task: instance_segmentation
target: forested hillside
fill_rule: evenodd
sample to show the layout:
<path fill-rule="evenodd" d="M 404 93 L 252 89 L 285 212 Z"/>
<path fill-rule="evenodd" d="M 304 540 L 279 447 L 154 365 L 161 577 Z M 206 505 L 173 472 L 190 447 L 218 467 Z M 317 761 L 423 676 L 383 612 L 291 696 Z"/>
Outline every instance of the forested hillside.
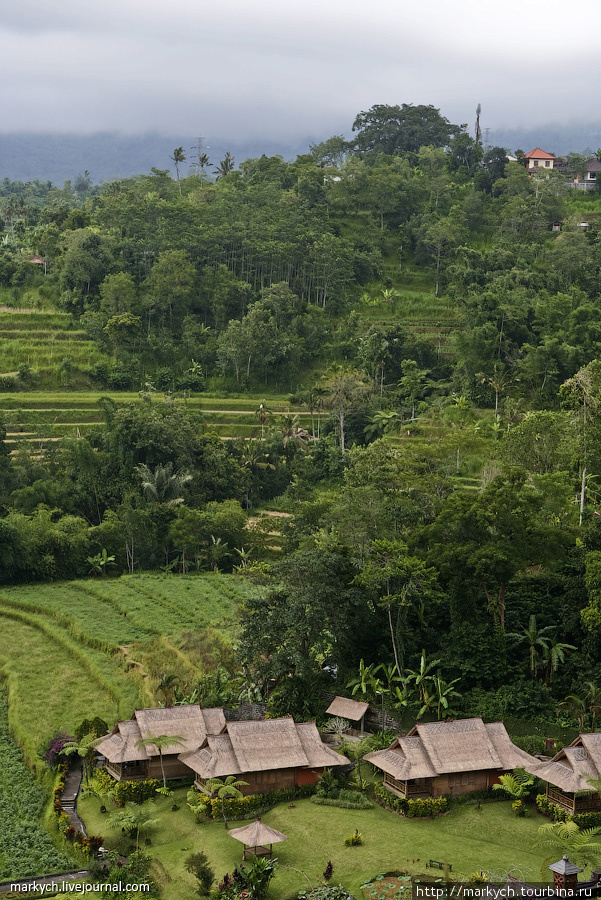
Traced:
<path fill-rule="evenodd" d="M 5 585 L 162 569 L 173 577 L 202 570 L 232 570 L 261 584 L 244 605 L 238 658 L 262 695 L 269 684 L 272 711 L 307 715 L 319 712 L 321 693 L 337 671 L 340 691 L 359 670 L 359 694 L 379 664 L 398 667 L 377 676 L 391 709 L 441 717 L 449 712 L 550 721 L 594 723 L 601 707 L 598 684 L 601 622 L 601 276 L 601 194 L 570 189 L 585 160 L 570 154 L 563 171 L 532 175 L 497 146 L 487 150 L 431 107 L 375 107 L 357 116 L 352 142 L 335 135 L 289 163 L 278 157 L 211 162 L 199 150 L 193 175 L 184 176 L 182 148 L 173 152 L 174 167 L 97 187 L 85 173 L 61 189 L 41 182 L 0 184 L 2 239 L 0 250 L 0 408 L 5 419 L 0 468 L 0 579 Z"/>

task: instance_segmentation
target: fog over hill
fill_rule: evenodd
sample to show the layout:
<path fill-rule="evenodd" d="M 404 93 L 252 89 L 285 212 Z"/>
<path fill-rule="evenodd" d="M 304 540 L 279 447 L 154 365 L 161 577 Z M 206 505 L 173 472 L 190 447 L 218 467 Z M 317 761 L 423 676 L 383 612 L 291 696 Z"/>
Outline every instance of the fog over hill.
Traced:
<path fill-rule="evenodd" d="M 195 136 L 166 136 L 155 133 L 128 135 L 117 132 L 105 132 L 90 135 L 13 133 L 0 134 L 0 178 L 27 181 L 37 178 L 43 181 L 49 180 L 59 185 L 87 169 L 95 183 L 149 172 L 151 168 L 172 168 L 171 156 L 175 147 L 183 146 L 190 163 L 194 153 Z M 531 130 L 503 128 L 489 130 L 488 144 L 527 151 L 537 146 L 556 154 L 575 152 L 594 151 L 601 146 L 601 122 L 542 126 Z M 268 139 L 234 140 L 207 137 L 205 143 L 212 164 L 217 164 L 228 150 L 233 154 L 237 163 L 249 157 L 280 154 L 288 160 L 308 151 L 311 142 L 323 140 L 337 131 L 335 127 L 329 133 L 285 139 L 280 142 Z"/>

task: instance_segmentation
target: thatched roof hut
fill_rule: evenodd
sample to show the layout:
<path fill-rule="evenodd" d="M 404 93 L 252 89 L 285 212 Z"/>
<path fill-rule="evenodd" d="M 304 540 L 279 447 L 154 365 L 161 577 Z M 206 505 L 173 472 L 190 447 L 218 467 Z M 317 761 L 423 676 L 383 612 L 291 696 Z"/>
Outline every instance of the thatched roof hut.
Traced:
<path fill-rule="evenodd" d="M 228 722 L 223 734 L 208 737 L 196 752 L 180 754 L 179 758 L 204 780 L 231 774 L 240 775 L 272 770 L 303 768 L 320 768 L 348 764 L 349 760 L 324 745 L 314 722 L 296 724 L 290 716 L 286 718 L 250 721 Z"/>
<path fill-rule="evenodd" d="M 359 730 L 364 731 L 364 718 L 370 705 L 366 702 L 362 701 L 358 701 L 348 698 L 336 696 L 326 711 L 330 715 L 334 717 L 342 718 L 359 725 Z"/>
<path fill-rule="evenodd" d="M 597 733 L 579 734 L 570 746 L 562 748 L 551 761 L 538 761 L 531 767 L 527 767 L 528 771 L 547 782 L 547 796 L 550 800 L 573 812 L 594 811 L 601 808 L 601 801 L 595 789 L 590 783 L 590 779 L 601 779 L 601 734 Z"/>
<path fill-rule="evenodd" d="M 397 737 L 387 749 L 368 754 L 364 758 L 386 773 L 384 784 L 405 796 L 414 794 L 437 796 L 449 792 L 464 793 L 487 788 L 498 779 L 498 775 L 516 768 L 535 765 L 538 761 L 512 743 L 502 722 L 484 724 L 481 717 L 447 722 L 418 723 L 408 735 Z"/>
<path fill-rule="evenodd" d="M 138 746 L 138 741 L 161 735 L 179 736 L 180 740 L 171 746 L 164 747 L 162 751 L 164 755 L 176 754 L 198 748 L 204 741 L 208 733 L 217 733 L 225 727 L 225 717 L 221 708 L 203 709 L 197 703 L 173 707 L 136 710 L 130 720 L 117 723 L 111 734 L 104 737 L 96 746 L 96 750 L 111 763 L 118 763 L 148 760 L 158 755 L 158 749 L 152 744 Z"/>
<path fill-rule="evenodd" d="M 245 844 L 243 858 L 249 853 L 257 856 L 262 855 L 272 855 L 272 844 L 282 842 L 288 839 L 286 835 L 266 825 L 257 817 L 256 821 L 246 826 L 229 830 L 229 836 Z"/>

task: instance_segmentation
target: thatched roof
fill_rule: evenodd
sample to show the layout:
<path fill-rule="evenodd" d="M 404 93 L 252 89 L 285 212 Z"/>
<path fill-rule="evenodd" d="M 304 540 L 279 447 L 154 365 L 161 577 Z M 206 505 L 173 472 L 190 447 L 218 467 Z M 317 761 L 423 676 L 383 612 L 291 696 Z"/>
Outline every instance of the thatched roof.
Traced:
<path fill-rule="evenodd" d="M 408 736 L 396 738 L 388 749 L 367 754 L 365 759 L 400 781 L 434 777 L 438 775 L 484 770 L 506 771 L 528 763 L 537 764 L 538 760 L 513 745 L 502 723 L 484 724 L 480 717 L 449 722 L 418 723 Z"/>
<path fill-rule="evenodd" d="M 224 733 L 218 736 L 208 736 L 205 742 L 196 752 L 182 753 L 178 758 L 204 779 L 256 772 L 292 768 L 316 768 L 347 764 L 349 760 L 324 745 L 314 722 L 295 724 L 292 718 L 229 722 Z"/>
<path fill-rule="evenodd" d="M 257 820 L 249 825 L 229 830 L 229 836 L 243 843 L 249 847 L 257 847 L 270 845 L 274 843 L 282 842 L 287 840 L 287 836 L 275 829 L 269 827 L 260 821 L 260 817 Z"/>
<path fill-rule="evenodd" d="M 178 736 L 182 740 L 163 748 L 162 752 L 167 755 L 195 750 L 201 746 L 209 733 L 219 733 L 225 726 L 225 719 L 222 708 L 203 709 L 197 704 L 192 704 L 173 707 L 136 710 L 131 720 L 117 723 L 112 733 L 101 740 L 95 749 L 113 763 L 118 763 L 145 760 L 158 755 L 158 750 L 154 744 L 137 747 L 138 741 L 162 735 Z"/>
<path fill-rule="evenodd" d="M 368 703 L 338 696 L 337 695 L 326 711 L 329 715 L 346 719 L 352 722 L 358 722 L 363 718 L 369 707 Z"/>
<path fill-rule="evenodd" d="M 536 765 L 528 769 L 529 772 L 557 787 L 564 792 L 568 793 L 591 792 L 595 789 L 589 783 L 590 778 L 597 779 L 601 777 L 601 733 L 580 734 L 571 745 L 560 750 L 550 762 L 540 762 Z"/>

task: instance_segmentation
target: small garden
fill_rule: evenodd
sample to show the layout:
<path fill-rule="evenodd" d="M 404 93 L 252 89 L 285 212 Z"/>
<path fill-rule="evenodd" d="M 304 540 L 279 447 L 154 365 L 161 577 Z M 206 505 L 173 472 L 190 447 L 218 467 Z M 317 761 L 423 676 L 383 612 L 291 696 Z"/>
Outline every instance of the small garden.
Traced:
<path fill-rule="evenodd" d="M 471 877 L 474 872 L 484 870 L 499 878 L 510 871 L 540 881 L 540 868 L 545 852 L 540 849 L 538 827 L 546 821 L 536 811 L 519 820 L 513 813 L 510 802 L 456 805 L 442 818 L 405 818 L 375 805 L 370 810 L 319 805 L 306 798 L 291 803 L 283 802 L 263 814 L 262 821 L 287 835 L 287 841 L 273 847 L 278 863 L 268 894 L 274 900 L 283 900 L 322 886 L 342 884 L 354 897 L 372 900 L 384 891 L 376 876 L 397 871 L 413 875 L 427 873 L 429 858 L 445 861 L 453 865 L 453 877 Z M 242 862 L 242 844 L 231 838 L 222 821 L 202 818 L 199 824 L 186 803 L 188 788 L 178 788 L 171 797 L 157 794 L 148 826 L 139 836 L 139 847 L 155 860 L 150 871 L 166 900 L 190 896 L 197 886 L 193 874 L 186 870 L 186 862 L 193 854 L 204 853 L 215 876 L 214 889 Z M 104 844 L 127 855 L 135 852 L 136 838 L 124 834 L 114 818 L 116 806 L 101 814 L 102 800 L 90 794 L 80 799 L 78 810 L 90 833 L 103 835 Z M 365 894 L 367 884 L 375 884 L 376 895 Z M 361 843 L 345 842 L 359 832 Z M 331 862 L 330 879 L 324 877 Z"/>

